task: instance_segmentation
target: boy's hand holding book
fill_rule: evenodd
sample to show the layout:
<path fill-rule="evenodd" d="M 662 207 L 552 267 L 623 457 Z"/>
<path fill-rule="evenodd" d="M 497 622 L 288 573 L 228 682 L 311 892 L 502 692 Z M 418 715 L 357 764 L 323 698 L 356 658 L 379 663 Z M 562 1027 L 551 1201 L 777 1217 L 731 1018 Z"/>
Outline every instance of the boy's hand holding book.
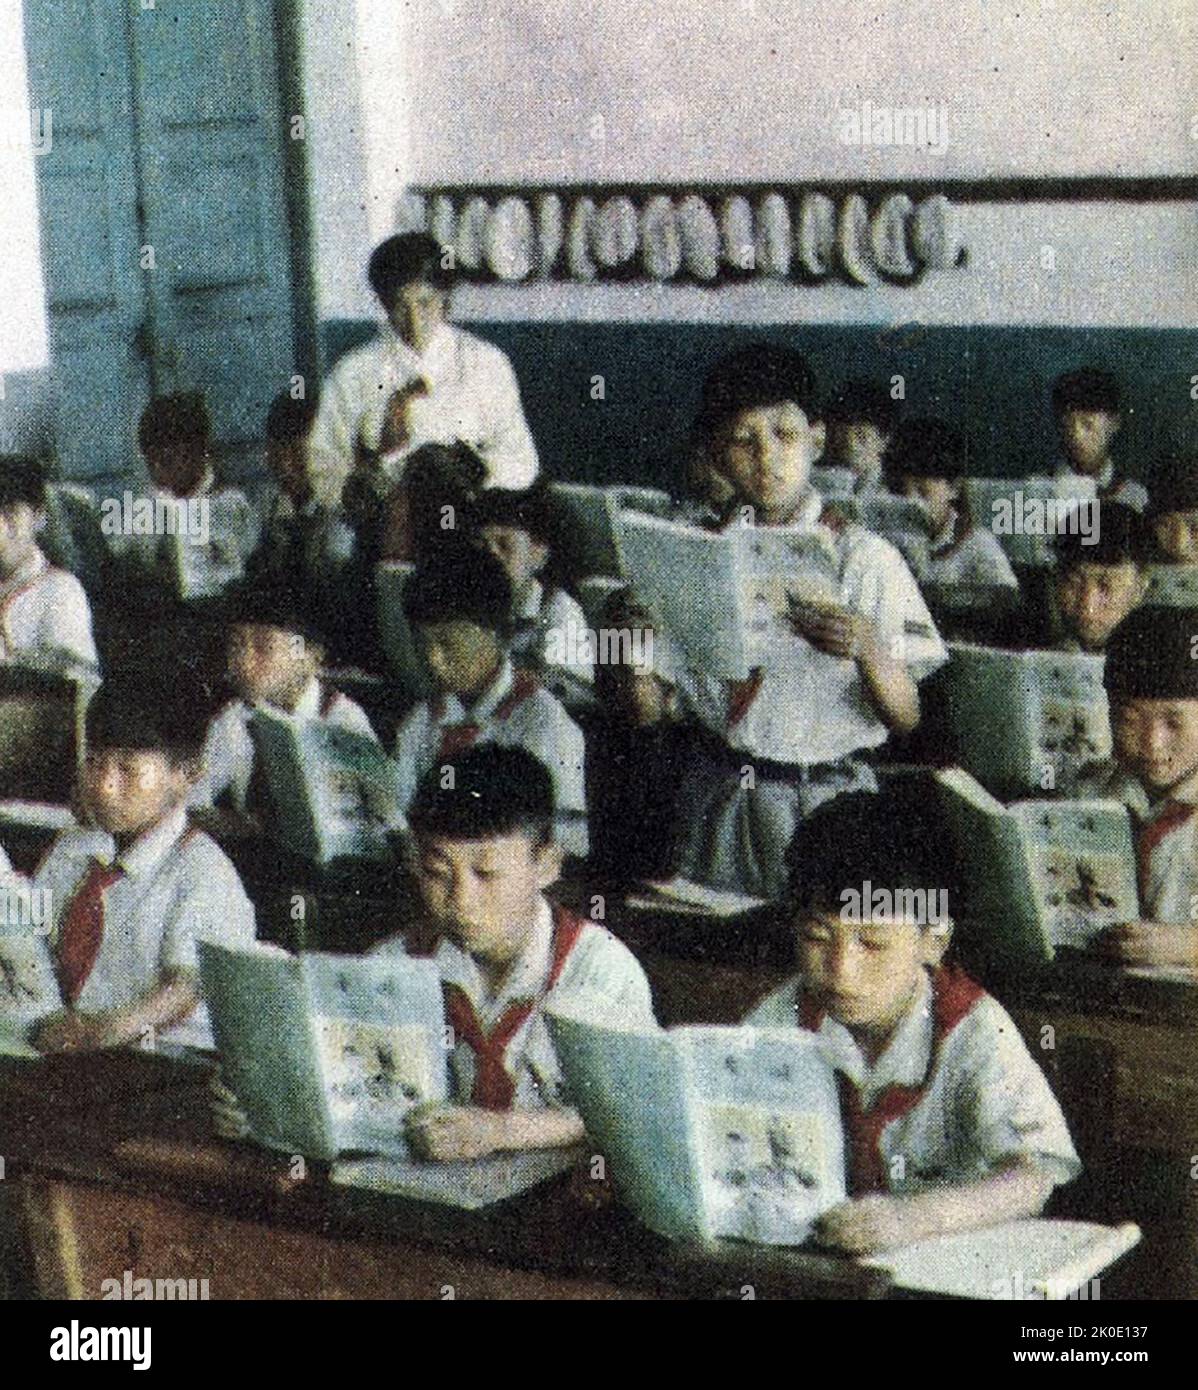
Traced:
<path fill-rule="evenodd" d="M 908 1201 L 894 1196 L 875 1194 L 844 1202 L 828 1211 L 816 1221 L 815 1230 L 818 1242 L 850 1254 L 860 1255 L 904 1245 L 919 1239 L 927 1234 Z"/>
<path fill-rule="evenodd" d="M 874 623 L 862 614 L 839 604 L 799 600 L 791 594 L 788 598 L 788 619 L 795 632 L 825 654 L 869 665 L 875 662 L 882 649 Z"/>
<path fill-rule="evenodd" d="M 408 1113 L 406 1123 L 406 1136 L 416 1157 L 434 1161 L 453 1161 L 479 1158 L 504 1149 L 509 1113 L 472 1106 L 449 1105 L 437 1102 L 416 1107 Z"/>
<path fill-rule="evenodd" d="M 1133 966 L 1178 966 L 1192 968 L 1198 967 L 1198 930 L 1188 924 L 1170 924 L 1137 920 L 1106 929 L 1094 943 L 1096 949 L 1117 963 Z"/>
<path fill-rule="evenodd" d="M 104 1013 L 83 1013 L 73 1009 L 63 1009 L 49 1016 L 37 1028 L 33 1037 L 34 1046 L 42 1053 L 57 1053 L 94 1050 L 122 1045 L 129 1040 L 120 1010 Z"/>

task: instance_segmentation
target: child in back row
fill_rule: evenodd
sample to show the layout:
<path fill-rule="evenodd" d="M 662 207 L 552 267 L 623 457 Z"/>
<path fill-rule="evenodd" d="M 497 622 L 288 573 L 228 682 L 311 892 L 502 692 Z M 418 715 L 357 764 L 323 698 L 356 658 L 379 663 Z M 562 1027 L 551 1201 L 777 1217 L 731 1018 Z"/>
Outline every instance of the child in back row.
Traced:
<path fill-rule="evenodd" d="M 50 565 L 38 542 L 38 533 L 45 519 L 45 482 L 40 466 L 32 459 L 9 457 L 0 462 L 0 661 L 31 660 L 93 670 L 98 664 L 89 600 L 78 578 Z"/>
<path fill-rule="evenodd" d="M 802 356 L 763 344 L 717 362 L 704 385 L 700 430 L 738 498 L 730 524 L 784 527 L 820 537 L 837 563 L 844 604 L 805 607 L 795 615 L 795 656 L 785 669 L 757 670 L 740 682 L 689 670 L 679 682 L 683 695 L 707 735 L 691 766 L 679 801 L 688 814 L 679 864 L 681 874 L 708 885 L 773 899 L 786 891 L 785 851 L 799 822 L 824 801 L 850 790 L 875 789 L 876 778 L 862 755 L 883 743 L 891 732 L 910 732 L 919 721 L 918 681 L 944 662 L 948 655 L 904 559 L 890 543 L 828 509 L 811 483 L 811 464 L 824 444 L 812 375 Z"/>
<path fill-rule="evenodd" d="M 885 389 L 869 381 L 851 380 L 833 398 L 825 411 L 826 443 L 820 463 L 823 467 L 846 469 L 853 479 L 852 489 L 855 494 L 886 493 L 887 486 L 884 474 L 886 454 L 894 439 L 898 423 L 898 407 Z M 819 484 L 818 469 L 814 479 Z"/>
<path fill-rule="evenodd" d="M 196 941 L 200 936 L 234 946 L 249 944 L 255 935 L 254 911 L 229 860 L 206 834 L 188 825 L 186 802 L 199 771 L 203 727 L 195 709 L 184 707 L 190 692 L 127 683 L 106 685 L 93 697 L 86 716 L 86 753 L 79 791 L 81 824 L 59 834 L 33 878 L 33 890 L 48 892 L 55 914 L 50 940 L 64 1007 L 41 1024 L 32 1041 L 44 1053 L 115 1047 L 155 1037 L 210 1048 L 213 1042 L 197 986 Z"/>
<path fill-rule="evenodd" d="M 1111 456 L 1111 447 L 1123 421 L 1122 391 L 1117 380 L 1109 373 L 1090 366 L 1063 373 L 1053 382 L 1051 404 L 1063 457 L 1056 471 L 1056 478 L 1066 484 L 1092 480 L 1101 499 L 1119 502 L 1143 513 L 1148 503 L 1148 492 L 1142 484 L 1120 475 Z"/>
<path fill-rule="evenodd" d="M 299 610 L 288 591 L 260 586 L 245 586 L 227 597 L 226 677 L 235 695 L 210 722 L 203 747 L 203 774 L 191 796 L 193 808 L 213 808 L 201 816 L 215 834 L 235 836 L 260 833 L 271 811 L 264 775 L 258 761 L 249 727 L 255 707 L 269 707 L 299 719 L 320 720 L 375 739 L 368 717 L 354 701 L 321 679 L 326 644 L 315 621 Z"/>
<path fill-rule="evenodd" d="M 1116 502 L 1086 501 L 1079 503 L 1080 514 L 1089 523 L 1085 529 L 1066 530 L 1057 537 L 1054 546 L 1056 563 L 1048 623 L 1047 643 L 1051 648 L 1073 652 L 1102 653 L 1116 628 L 1143 599 L 1147 584 L 1145 568 L 1149 537 L 1141 516 L 1131 508 Z"/>
<path fill-rule="evenodd" d="M 936 827 L 916 813 L 897 818 L 888 799 L 864 794 L 843 797 L 817 811 L 797 836 L 788 905 L 796 928 L 799 974 L 761 1002 L 744 1021 L 760 1028 L 804 1028 L 818 1033 L 826 1057 L 839 1074 L 849 1200 L 825 1214 L 816 1226 L 818 1240 L 857 1255 L 1038 1214 L 1055 1186 L 1074 1179 L 1081 1169 L 1058 1104 L 1005 1009 L 959 968 L 944 962 L 953 930 L 947 907 L 953 901 Z M 890 910 L 874 913 L 879 888 L 890 893 Z"/>
<path fill-rule="evenodd" d="M 464 541 L 447 541 L 418 565 L 404 589 L 404 612 L 422 650 L 438 694 L 415 705 L 399 728 L 394 749 L 401 776 L 401 809 L 411 800 L 422 777 L 431 768 L 451 763 L 478 742 L 522 747 L 543 762 L 553 777 L 559 842 L 567 852 L 584 858 L 587 852 L 583 734 L 558 700 L 528 671 L 516 669 L 508 649 L 513 595 L 505 570 L 490 553 Z"/>
<path fill-rule="evenodd" d="M 930 542 L 926 573 L 919 575 L 920 580 L 941 585 L 971 584 L 998 587 L 1018 587 L 1014 571 L 995 534 L 974 521 L 962 496 L 962 482 L 966 472 L 964 439 L 945 423 L 932 417 L 908 420 L 900 427 L 886 454 L 886 466 L 898 494 L 919 501 L 927 511 Z"/>
<path fill-rule="evenodd" d="M 1153 558 L 1157 563 L 1174 564 L 1198 564 L 1198 456 L 1176 453 L 1161 458 L 1154 473 L 1154 485 L 1148 516 L 1155 548 Z"/>
<path fill-rule="evenodd" d="M 1104 679 L 1111 707 L 1114 758 L 1082 769 L 1070 795 L 1116 798 L 1128 806 L 1135 826 L 1142 920 L 1109 929 L 1097 944 L 1113 958 L 1126 964 L 1198 967 L 1198 815 L 1198 663 L 1195 659 L 1193 611 L 1174 608 L 1143 607 L 1130 615 L 1114 632 L 1107 650 Z"/>

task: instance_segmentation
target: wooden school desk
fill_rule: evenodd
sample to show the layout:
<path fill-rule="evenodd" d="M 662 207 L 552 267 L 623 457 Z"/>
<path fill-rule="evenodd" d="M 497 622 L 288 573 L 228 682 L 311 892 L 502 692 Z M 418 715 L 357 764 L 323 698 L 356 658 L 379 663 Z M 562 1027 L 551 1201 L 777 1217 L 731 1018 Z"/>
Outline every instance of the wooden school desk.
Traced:
<path fill-rule="evenodd" d="M 207 1279 L 210 1298 L 349 1298 L 702 1299 L 879 1297 L 888 1289 L 888 1277 L 843 1259 L 724 1242 L 711 1251 L 675 1246 L 649 1234 L 616 1205 L 591 1206 L 568 1176 L 486 1212 L 452 1211 L 332 1186 L 314 1164 L 306 1180 L 289 1186 L 287 1160 L 209 1138 L 204 1068 L 131 1052 L 0 1065 L 0 1130 L 7 1162 L 6 1180 L 18 1184 L 40 1293 L 48 1297 L 97 1298 L 104 1279 Z"/>

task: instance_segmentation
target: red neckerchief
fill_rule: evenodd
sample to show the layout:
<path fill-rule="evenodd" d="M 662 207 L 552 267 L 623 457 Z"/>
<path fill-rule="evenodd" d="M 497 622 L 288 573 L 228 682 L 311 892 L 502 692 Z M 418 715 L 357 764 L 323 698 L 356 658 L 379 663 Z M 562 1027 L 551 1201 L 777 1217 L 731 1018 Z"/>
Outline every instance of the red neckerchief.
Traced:
<path fill-rule="evenodd" d="M 554 905 L 551 962 L 546 984 L 540 996 L 513 1001 L 496 1021 L 489 1033 L 484 1030 L 469 998 L 459 984 L 443 984 L 447 1018 L 456 1038 L 466 1043 L 475 1055 L 475 1077 L 471 1100 L 474 1105 L 493 1110 L 511 1109 L 516 1084 L 504 1066 L 506 1050 L 515 1035 L 556 984 L 570 954 L 587 922 L 563 908 Z"/>
<path fill-rule="evenodd" d="M 482 733 L 482 726 L 476 722 L 468 719 L 461 722 L 442 726 L 437 761 L 442 762 L 450 761 L 471 748 Z M 491 718 L 500 723 L 507 721 L 516 709 L 540 688 L 539 682 L 534 674 L 523 669 L 516 672 L 511 690 L 495 708 Z M 442 695 L 432 707 L 433 718 L 439 720 L 444 714 L 445 700 Z"/>

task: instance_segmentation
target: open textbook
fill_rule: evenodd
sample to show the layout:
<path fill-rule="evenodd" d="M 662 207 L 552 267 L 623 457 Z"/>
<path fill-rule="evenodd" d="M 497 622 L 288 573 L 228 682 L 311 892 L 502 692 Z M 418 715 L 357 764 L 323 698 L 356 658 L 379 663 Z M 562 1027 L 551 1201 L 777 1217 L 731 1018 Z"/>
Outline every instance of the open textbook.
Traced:
<path fill-rule="evenodd" d="M 955 768 L 935 773 L 959 864 L 965 898 L 958 916 L 964 933 L 974 938 L 987 958 L 997 966 L 1016 969 L 1050 962 L 1059 946 L 1082 948 L 1107 927 L 1140 919 L 1136 866 L 1129 812 L 1120 802 L 1101 800 L 1028 800 L 1004 806 L 965 771 Z"/>
<path fill-rule="evenodd" d="M 657 489 L 627 485 L 598 486 L 578 483 L 554 482 L 549 489 L 567 524 L 562 533 L 570 537 L 568 559 L 578 576 L 602 575 L 621 576 L 627 573 L 621 553 L 618 519 L 623 508 L 664 518 L 673 510 L 672 500 L 666 492 Z"/>
<path fill-rule="evenodd" d="M 1027 1219 L 929 1239 L 863 1259 L 861 1263 L 888 1271 L 900 1288 L 963 1298 L 993 1300 L 1063 1300 L 1076 1295 L 1093 1279 L 1139 1242 L 1142 1232 L 1131 1222 L 1115 1227 L 1075 1221 Z M 1097 1299 L 1099 1293 L 1086 1289 L 1084 1296 Z"/>
<path fill-rule="evenodd" d="M 448 1079 L 443 998 L 439 973 L 434 961 L 396 956 L 346 956 L 312 952 L 295 956 L 264 944 L 237 950 L 201 940 L 199 944 L 200 978 L 225 1076 L 245 1112 L 252 1137 L 267 1147 L 327 1161 L 345 1151 L 405 1155 L 404 1120 L 413 1105 L 447 1098 Z"/>
<path fill-rule="evenodd" d="M 415 566 L 407 562 L 385 561 L 375 567 L 378 625 L 380 639 L 389 667 L 401 685 L 403 697 L 413 702 L 428 697 L 434 688 L 431 676 L 403 607 L 404 591 Z"/>
<path fill-rule="evenodd" d="M 620 547 L 634 593 L 661 621 L 695 668 L 725 678 L 744 679 L 754 667 L 781 668 L 810 659 L 811 649 L 787 621 L 789 611 L 804 604 L 844 604 L 844 588 L 834 545 L 822 532 L 734 524 L 717 533 L 650 516 L 623 511 L 619 518 Z"/>
<path fill-rule="evenodd" d="M 569 1171 L 579 1159 L 579 1146 L 494 1154 L 480 1159 L 435 1163 L 392 1157 L 341 1159 L 332 1166 L 329 1179 L 337 1185 L 469 1210 L 480 1209 L 524 1192 Z"/>
<path fill-rule="evenodd" d="M 45 817 L 47 806 L 67 807 L 82 761 L 86 708 L 100 681 L 95 674 L 51 660 L 25 660 L 0 664 L 0 785 L 7 805 L 23 802 L 42 810 L 31 812 L 31 817 Z M 12 819 L 23 819 L 13 805 Z"/>
<path fill-rule="evenodd" d="M 1165 607 L 1198 608 L 1198 564 L 1162 564 L 1149 566 L 1147 587 L 1144 600 L 1146 604 Z"/>
<path fill-rule="evenodd" d="M 1096 524 L 1095 515 L 1079 509 L 1079 503 L 1092 501 L 1096 495 L 1095 480 L 1073 476 L 1066 478 L 1037 476 L 1020 479 L 969 477 L 963 481 L 963 496 L 973 523 L 994 533 L 1013 565 L 1040 568 L 1051 567 L 1054 562 L 1054 543 L 1056 536 L 1081 529 L 1082 523 Z"/>
<path fill-rule="evenodd" d="M 258 756 L 262 761 L 276 815 L 273 831 L 284 846 L 312 863 L 323 864 L 340 857 L 379 859 L 389 856 L 388 834 L 401 823 L 398 767 L 377 742 L 367 736 L 320 720 L 295 718 L 281 711 L 256 709 L 249 726 Z"/>
<path fill-rule="evenodd" d="M 916 576 L 924 574 L 928 570 L 930 549 L 929 518 L 926 508 L 919 500 L 888 493 L 879 489 L 873 489 L 865 492 L 830 498 L 829 505 L 847 517 L 889 541 L 899 550 Z"/>
<path fill-rule="evenodd" d="M 247 534 L 250 526 L 247 503 L 241 493 L 216 491 L 201 499 L 209 512 L 204 536 L 187 523 L 194 501 L 173 503 L 179 514 L 174 525 L 168 527 L 160 542 L 159 561 L 177 597 L 186 600 L 215 597 L 243 576 Z"/>
<path fill-rule="evenodd" d="M 1103 682 L 1102 655 L 1048 651 L 1013 651 L 950 642 L 950 665 L 944 678 L 951 728 L 962 764 L 988 788 L 1001 795 L 1055 791 L 1084 765 L 1110 756 L 1112 745 L 1108 701 Z"/>
<path fill-rule="evenodd" d="M 837 1083 L 813 1033 L 723 1027 L 688 1027 L 669 1030 L 627 1030 L 561 1010 L 547 1015 L 555 1048 L 589 1136 L 609 1160 L 613 1180 L 628 1205 L 649 1228 L 667 1237 L 707 1241 L 723 1237 L 780 1245 L 802 1244 L 818 1216 L 844 1199 L 844 1160 Z"/>
<path fill-rule="evenodd" d="M 61 994 L 47 935 L 43 931 L 10 929 L 0 932 L 0 1056 L 36 1057 L 40 1055 L 28 1040 L 36 1025 L 63 1007 Z M 0 885 L 0 891 L 4 891 L 11 885 Z"/>

